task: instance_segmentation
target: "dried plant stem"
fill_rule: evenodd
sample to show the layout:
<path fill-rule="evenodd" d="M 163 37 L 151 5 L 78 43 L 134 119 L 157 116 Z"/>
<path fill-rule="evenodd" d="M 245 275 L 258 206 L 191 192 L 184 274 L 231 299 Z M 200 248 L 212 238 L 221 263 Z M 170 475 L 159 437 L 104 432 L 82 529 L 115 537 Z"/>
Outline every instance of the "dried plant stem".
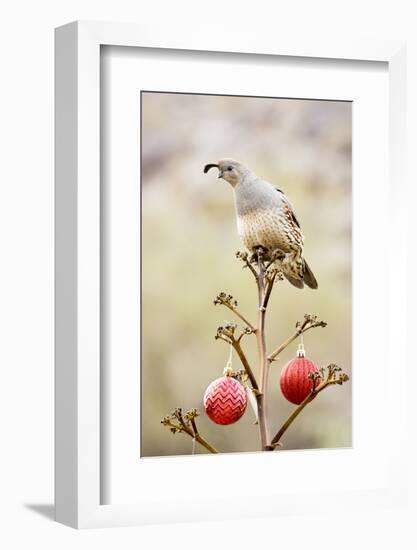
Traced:
<path fill-rule="evenodd" d="M 259 394 L 256 396 L 258 408 L 258 418 L 261 442 L 261 446 L 263 450 L 271 450 L 268 422 L 267 401 L 266 397 L 268 376 L 268 363 L 266 350 L 265 331 L 265 321 L 267 305 L 265 281 L 265 267 L 263 261 L 263 253 L 262 249 L 258 249 L 258 323 L 256 333 L 259 361 L 259 371 L 260 375 Z"/>
<path fill-rule="evenodd" d="M 270 445 L 274 448 L 277 448 L 282 437 L 287 430 L 298 416 L 308 404 L 314 400 L 317 395 L 327 387 L 334 384 L 341 383 L 331 378 L 332 371 L 329 371 L 329 378 L 317 386 L 317 388 L 313 387 L 311 392 L 291 414 L 284 423 L 273 438 Z"/>
<path fill-rule="evenodd" d="M 265 293 L 263 302 L 262 307 L 266 309 L 267 308 L 270 297 L 272 291 L 276 276 L 276 273 L 274 273 L 271 278 L 268 282 Z"/>
<path fill-rule="evenodd" d="M 293 412 L 284 423 L 272 440 L 271 444 L 275 449 L 279 444 L 279 442 L 283 435 L 290 426 L 295 419 L 302 411 L 316 396 L 318 392 L 316 391 L 310 393 L 304 400 Z"/>
<path fill-rule="evenodd" d="M 198 443 L 204 447 L 210 452 L 216 455 L 219 451 L 205 440 L 199 433 L 197 427 L 195 419 L 195 417 L 190 418 L 190 423 L 192 428 L 193 434 L 191 435 Z"/>
<path fill-rule="evenodd" d="M 269 363 L 273 362 L 286 348 L 289 345 L 300 336 L 301 332 L 298 328 L 294 333 L 279 346 L 268 356 L 268 359 Z"/>
<path fill-rule="evenodd" d="M 241 361 L 245 371 L 251 383 L 253 390 L 255 390 L 255 394 L 259 392 L 259 388 L 255 377 L 247 359 L 241 347 L 239 340 L 233 339 L 232 341 L 232 345 L 239 357 Z"/>
<path fill-rule="evenodd" d="M 217 455 L 219 452 L 215 447 L 208 443 L 206 439 L 199 434 L 195 419 L 198 414 L 197 409 L 188 410 L 184 418 L 181 408 L 176 408 L 172 414 L 167 416 L 162 419 L 161 423 L 170 428 L 173 433 L 184 433 L 188 435 L 210 452 Z"/>
<path fill-rule="evenodd" d="M 219 451 L 205 440 L 200 434 L 198 434 L 195 436 L 195 440 L 201 445 L 209 451 L 210 453 L 217 454 L 219 453 Z"/>
<path fill-rule="evenodd" d="M 243 261 L 245 262 L 245 266 L 249 268 L 249 269 L 253 275 L 257 283 L 258 281 L 258 274 L 254 268 L 251 264 L 249 260 L 247 258 Z"/>
<path fill-rule="evenodd" d="M 230 305 L 225 304 L 235 315 L 243 321 L 252 332 L 254 332 L 257 330 L 256 329 L 253 324 L 244 317 L 237 309 L 237 308 L 229 306 Z"/>
<path fill-rule="evenodd" d="M 319 327 L 325 327 L 326 323 L 319 321 L 317 322 L 313 316 L 312 320 L 308 315 L 304 322 L 298 326 L 294 333 L 288 338 L 279 346 L 268 356 L 268 360 L 269 364 L 276 360 L 279 355 L 286 349 L 286 347 L 299 337 L 299 336 L 307 331 L 312 328 Z"/>

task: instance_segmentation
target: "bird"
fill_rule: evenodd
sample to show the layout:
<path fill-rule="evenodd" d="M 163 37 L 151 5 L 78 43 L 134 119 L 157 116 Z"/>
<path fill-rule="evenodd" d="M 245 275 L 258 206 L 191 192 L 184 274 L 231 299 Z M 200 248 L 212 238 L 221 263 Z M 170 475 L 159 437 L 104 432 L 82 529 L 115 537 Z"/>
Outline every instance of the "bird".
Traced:
<path fill-rule="evenodd" d="M 205 164 L 203 171 L 205 175 L 211 168 L 218 168 L 218 178 L 222 178 L 231 185 L 233 191 L 238 234 L 244 245 L 253 255 L 254 260 L 261 249 L 263 260 L 277 258 L 276 262 L 286 279 L 294 286 L 301 289 L 306 285 L 312 289 L 318 289 L 318 282 L 303 255 L 304 237 L 298 220 L 290 202 L 282 190 L 267 181 L 260 178 L 245 165 L 235 160 L 226 158 L 214 163 Z"/>

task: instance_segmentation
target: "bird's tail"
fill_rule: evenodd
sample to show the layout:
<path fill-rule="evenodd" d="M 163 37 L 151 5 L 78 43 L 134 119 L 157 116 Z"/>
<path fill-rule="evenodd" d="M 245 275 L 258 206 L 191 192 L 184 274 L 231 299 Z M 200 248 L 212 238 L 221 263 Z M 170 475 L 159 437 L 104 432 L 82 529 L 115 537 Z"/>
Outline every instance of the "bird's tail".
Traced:
<path fill-rule="evenodd" d="M 303 260 L 304 264 L 304 270 L 303 279 L 306 285 L 310 287 L 312 289 L 316 289 L 318 288 L 318 284 L 316 279 L 308 264 L 305 259 Z"/>
<path fill-rule="evenodd" d="M 297 288 L 302 289 L 304 288 L 304 283 L 302 278 L 298 279 L 289 274 L 284 271 L 283 270 L 283 274 L 288 281 L 294 286 Z"/>
<path fill-rule="evenodd" d="M 280 265 L 283 274 L 290 283 L 297 288 L 303 289 L 305 284 L 312 289 L 318 289 L 318 284 L 316 279 L 305 259 L 300 254 L 296 259 L 287 257 Z"/>

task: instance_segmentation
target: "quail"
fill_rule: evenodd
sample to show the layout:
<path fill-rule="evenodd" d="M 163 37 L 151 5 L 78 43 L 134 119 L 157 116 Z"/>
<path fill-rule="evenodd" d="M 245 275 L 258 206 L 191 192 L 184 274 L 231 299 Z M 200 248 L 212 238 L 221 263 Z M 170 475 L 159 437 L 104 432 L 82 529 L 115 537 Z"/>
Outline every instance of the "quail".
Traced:
<path fill-rule="evenodd" d="M 304 238 L 298 221 L 291 204 L 283 192 L 270 183 L 260 178 L 243 164 L 231 159 L 223 159 L 216 163 L 205 164 L 204 173 L 208 172 L 211 168 L 218 168 L 218 178 L 222 178 L 230 184 L 233 190 L 238 233 L 245 247 L 255 255 L 262 249 L 263 258 L 267 260 L 275 258 L 283 274 L 290 283 L 300 289 L 304 288 L 304 284 L 313 289 L 318 289 L 318 284 L 314 275 L 303 256 L 303 250 Z"/>

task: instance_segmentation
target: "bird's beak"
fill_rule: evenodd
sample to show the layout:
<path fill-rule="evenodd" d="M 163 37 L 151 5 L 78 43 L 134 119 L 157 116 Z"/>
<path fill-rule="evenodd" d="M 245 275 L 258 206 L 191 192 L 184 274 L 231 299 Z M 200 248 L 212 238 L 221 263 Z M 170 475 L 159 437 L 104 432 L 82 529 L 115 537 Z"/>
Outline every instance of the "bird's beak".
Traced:
<path fill-rule="evenodd" d="M 223 178 L 224 174 L 225 173 L 221 170 L 219 170 L 218 177 L 219 178 Z"/>

